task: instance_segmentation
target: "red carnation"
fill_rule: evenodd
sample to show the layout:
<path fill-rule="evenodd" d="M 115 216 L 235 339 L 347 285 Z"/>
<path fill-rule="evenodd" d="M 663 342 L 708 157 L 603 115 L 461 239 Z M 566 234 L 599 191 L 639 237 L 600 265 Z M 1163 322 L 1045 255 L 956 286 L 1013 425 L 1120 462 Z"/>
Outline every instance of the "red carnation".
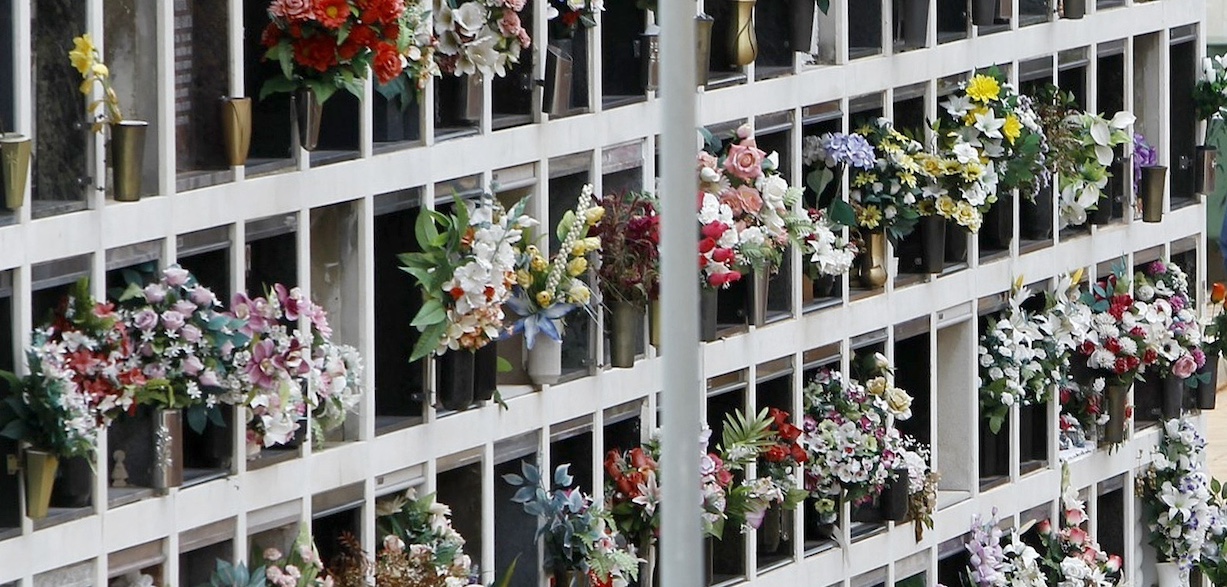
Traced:
<path fill-rule="evenodd" d="M 370 27 L 366 25 L 356 25 L 351 31 L 345 41 L 341 45 L 338 50 L 341 59 L 348 60 L 352 59 L 362 50 L 375 44 L 378 38 L 376 32 Z"/>
<path fill-rule="evenodd" d="M 731 248 L 716 248 L 712 253 L 713 260 L 720 263 L 728 263 L 734 260 L 735 254 Z"/>
<path fill-rule="evenodd" d="M 701 233 L 704 237 L 715 240 L 721 237 L 729 228 L 729 226 L 719 221 L 714 221 L 705 225 L 701 229 Z"/>
<path fill-rule="evenodd" d="M 1107 350 L 1115 354 L 1120 353 L 1121 347 L 1118 339 L 1114 338 L 1110 338 L 1105 341 L 1104 346 Z"/>
<path fill-rule="evenodd" d="M 1147 364 L 1152 364 L 1157 360 L 1158 356 L 1157 351 L 1152 348 L 1147 348 L 1143 356 L 1143 362 Z"/>
<path fill-rule="evenodd" d="M 699 243 L 699 251 L 702 253 L 706 253 L 712 251 L 716 247 L 716 243 L 713 239 L 709 238 L 703 238 Z"/>
<path fill-rule="evenodd" d="M 322 35 L 295 41 L 294 46 L 294 58 L 302 66 L 324 72 L 337 63 L 336 46 L 332 39 Z"/>
<path fill-rule="evenodd" d="M 768 462 L 777 463 L 781 462 L 789 456 L 789 453 L 782 447 L 776 444 L 766 451 L 765 457 Z"/>
<path fill-rule="evenodd" d="M 386 84 L 390 82 L 400 75 L 403 69 L 401 57 L 395 46 L 388 43 L 379 43 L 375 48 L 376 53 L 372 66 L 378 80 L 382 84 Z"/>
<path fill-rule="evenodd" d="M 261 44 L 267 48 L 271 48 L 275 46 L 280 42 L 281 36 L 281 29 L 271 22 L 265 28 L 261 36 Z"/>
<path fill-rule="evenodd" d="M 316 0 L 315 13 L 316 20 L 320 22 L 325 27 L 333 30 L 340 29 L 347 21 L 351 13 L 348 0 Z"/>
<path fill-rule="evenodd" d="M 789 423 L 780 424 L 779 434 L 781 438 L 790 443 L 795 441 L 801 434 L 801 430 L 797 427 Z"/>
<path fill-rule="evenodd" d="M 1079 348 L 1079 352 L 1084 355 L 1091 355 L 1095 351 L 1095 347 L 1093 342 L 1089 341 L 1085 341 L 1080 344 Z"/>
<path fill-rule="evenodd" d="M 798 463 L 806 463 L 808 460 L 808 456 L 805 450 L 798 444 L 793 444 L 791 450 L 791 455 L 793 459 Z"/>

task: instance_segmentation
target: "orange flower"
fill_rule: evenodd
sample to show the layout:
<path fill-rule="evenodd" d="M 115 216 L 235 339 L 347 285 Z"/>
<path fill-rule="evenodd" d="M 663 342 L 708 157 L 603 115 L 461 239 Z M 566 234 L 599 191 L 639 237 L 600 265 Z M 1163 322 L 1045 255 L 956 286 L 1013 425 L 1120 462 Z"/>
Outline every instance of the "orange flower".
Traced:
<path fill-rule="evenodd" d="M 332 29 L 340 29 L 346 22 L 351 14 L 350 7 L 347 0 L 318 0 L 316 7 L 315 16 L 318 21 L 326 27 Z"/>
<path fill-rule="evenodd" d="M 1220 282 L 1213 283 L 1211 294 L 1211 301 L 1216 304 L 1222 303 L 1227 295 L 1227 286 Z"/>

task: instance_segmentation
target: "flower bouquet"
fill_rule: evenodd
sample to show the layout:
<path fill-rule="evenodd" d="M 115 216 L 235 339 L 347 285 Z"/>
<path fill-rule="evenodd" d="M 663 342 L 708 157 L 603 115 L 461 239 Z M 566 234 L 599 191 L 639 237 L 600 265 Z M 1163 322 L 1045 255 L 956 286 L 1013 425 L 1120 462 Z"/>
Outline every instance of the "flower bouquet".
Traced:
<path fill-rule="evenodd" d="M 616 367 L 632 367 L 636 352 L 635 339 L 642 327 L 644 309 L 658 297 L 659 277 L 659 217 L 656 212 L 655 199 L 649 194 L 633 192 L 606 195 L 600 203 L 605 215 L 589 232 L 601 241 L 601 258 L 598 270 L 600 289 L 603 301 L 612 314 L 611 345 L 612 364 Z M 653 335 L 658 330 L 653 323 Z"/>
<path fill-rule="evenodd" d="M 856 136 L 862 137 L 873 150 L 868 154 L 859 140 L 847 138 L 847 147 L 830 151 L 823 148 L 822 159 L 837 162 L 844 158 L 858 170 L 851 174 L 848 202 L 838 199 L 833 200 L 829 209 L 831 221 L 873 234 L 883 234 L 895 245 L 914 230 L 920 216 L 918 206 L 921 196 L 925 171 L 916 156 L 924 151 L 923 145 L 894 129 L 891 121 L 885 118 L 878 118 L 858 129 Z M 863 168 L 865 155 L 874 157 L 870 166 Z M 836 141 L 831 147 L 839 146 L 840 141 Z"/>
<path fill-rule="evenodd" d="M 1054 390 L 1060 387 L 1069 376 L 1069 348 L 1060 344 L 1052 322 L 1025 310 L 1021 305 L 1031 297 L 1031 291 L 1020 287 L 1019 280 L 1006 308 L 999 317 L 989 319 L 988 330 L 981 335 L 978 349 L 981 416 L 988 420 L 990 430 L 995 434 L 999 432 L 1013 405 L 1025 406 L 1043 404 Z"/>
<path fill-rule="evenodd" d="M 416 30 L 402 28 L 402 17 L 406 10 L 405 0 L 272 0 L 267 8 L 271 23 L 262 32 L 261 43 L 267 48 L 264 58 L 279 63 L 281 75 L 266 79 L 260 91 L 260 100 L 273 93 L 309 89 L 318 104 L 323 104 L 339 89 L 345 89 L 359 98 L 362 94 L 362 82 L 372 67 L 380 84 L 388 84 L 401 75 L 404 65 L 401 48 L 403 34 L 413 38 Z"/>
<path fill-rule="evenodd" d="M 835 183 L 838 178 L 849 169 L 872 170 L 877 163 L 876 154 L 872 145 L 861 134 L 836 132 L 824 134 L 820 136 L 807 136 L 803 138 L 802 157 L 803 166 L 815 169 L 806 176 L 806 186 L 813 191 L 819 204 L 823 204 L 824 196 L 834 197 L 834 193 L 830 192 L 832 187 L 838 187 Z"/>
<path fill-rule="evenodd" d="M 401 56 L 402 72 L 392 76 L 394 69 L 392 62 L 376 62 L 376 72 L 380 83 L 375 84 L 375 89 L 388 100 L 398 101 L 401 109 L 406 109 L 425 89 L 430 79 L 442 75 L 436 57 L 438 41 L 434 33 L 429 0 L 402 0 L 405 6 L 397 21 L 399 32 L 394 41 L 396 52 Z M 383 72 L 378 68 L 383 65 Z"/>
<path fill-rule="evenodd" d="M 825 278 L 832 278 L 848 272 L 854 261 L 859 248 L 843 236 L 843 228 L 830 220 L 826 210 L 810 209 L 808 212 L 814 229 L 805 239 L 802 251 L 807 261 L 805 268 L 806 275 L 812 280 L 819 281 Z"/>
<path fill-rule="evenodd" d="M 992 518 L 983 522 L 978 514 L 974 517 L 971 529 L 971 538 L 964 548 L 969 552 L 970 566 L 966 580 L 971 587 L 998 587 L 1002 586 L 1023 587 L 1049 587 L 1042 565 L 1042 558 L 1037 550 L 1023 541 L 1022 536 L 1028 528 L 1010 530 L 1008 538 L 999 525 L 994 508 Z"/>
<path fill-rule="evenodd" d="M 1077 351 L 1096 377 L 1103 377 L 1107 386 L 1126 388 L 1159 359 L 1157 351 L 1147 346 L 1146 317 L 1142 310 L 1146 307 L 1145 303 L 1137 304 L 1130 290 L 1129 276 L 1123 274 L 1123 268 L 1118 267 L 1113 273 L 1101 279 L 1080 296 L 1080 303 L 1091 310 L 1090 320 L 1085 333 L 1079 342 Z"/>
<path fill-rule="evenodd" d="M 1047 584 L 1072 587 L 1113 587 L 1121 583 L 1122 576 L 1121 569 L 1123 561 L 1120 556 L 1104 552 L 1085 527 L 1089 519 L 1083 502 L 1078 496 L 1077 491 L 1068 484 L 1069 471 L 1066 467 L 1063 472 L 1063 488 L 1061 500 L 1061 515 L 1057 526 L 1048 520 L 1041 521 L 1035 528 L 1043 546 L 1041 567 L 1047 580 Z"/>
<path fill-rule="evenodd" d="M 606 475 L 606 507 L 618 531 L 631 539 L 640 552 L 647 552 L 653 543 L 659 526 L 659 517 L 656 510 L 659 500 L 659 488 L 657 455 L 648 447 L 640 446 L 627 451 L 610 450 L 603 461 Z"/>
<path fill-rule="evenodd" d="M 1074 112 L 1067 113 L 1061 124 L 1066 126 L 1069 134 L 1064 136 L 1061 144 L 1054 141 L 1053 148 L 1058 166 L 1054 171 L 1059 174 L 1059 228 L 1086 223 L 1088 210 L 1097 210 L 1100 205 L 1110 205 L 1110 202 L 1102 202 L 1111 173 L 1108 169 L 1115 159 L 1114 149 L 1130 140 L 1127 129 L 1136 118 L 1128 112 L 1117 112 L 1110 121 L 1096 114 Z M 1064 153 L 1059 152 L 1062 148 L 1071 150 Z"/>
<path fill-rule="evenodd" d="M 338 587 L 364 587 L 368 574 L 373 574 L 377 585 L 393 587 L 446 587 L 480 584 L 471 578 L 473 564 L 463 548 L 466 540 L 452 527 L 450 507 L 436 501 L 434 493 L 420 498 L 412 487 L 406 493 L 378 499 L 376 503 L 376 527 L 382 547 L 377 553 L 373 565 L 367 560 L 357 539 L 350 543 L 342 542 L 345 552 L 340 564 L 330 565 L 330 571 L 339 578 Z"/>
<path fill-rule="evenodd" d="M 324 567 L 311 535 L 310 526 L 303 523 L 294 542 L 285 554 L 275 547 L 266 548 L 262 553 L 264 561 L 264 576 L 269 585 L 280 587 L 329 587 L 334 584 Z"/>
<path fill-rule="evenodd" d="M 550 22 L 555 38 L 571 38 L 580 27 L 591 28 L 596 26 L 595 14 L 604 10 L 604 0 L 549 0 L 547 7 L 547 18 Z"/>
<path fill-rule="evenodd" d="M 1197 115 L 1199 119 L 1209 121 L 1215 118 L 1222 118 L 1223 113 L 1227 107 L 1227 56 L 1218 55 L 1202 58 L 1202 79 L 1195 84 L 1193 91 L 1193 97 Z"/>
<path fill-rule="evenodd" d="M 124 118 L 108 67 L 102 62 L 102 56 L 93 43 L 89 33 L 73 39 L 74 48 L 67 54 L 71 63 L 83 78 L 78 90 L 87 97 L 92 96 L 94 85 L 98 85 L 102 91 L 102 97 L 89 102 L 85 113 L 94 120 L 91 125 L 92 132 L 100 133 L 105 129 L 109 130 L 110 138 L 107 160 L 112 172 L 111 182 L 114 196 L 117 201 L 139 201 L 141 194 L 141 172 L 148 122 L 141 120 L 130 120 Z"/>
<path fill-rule="evenodd" d="M 926 528 L 931 530 L 934 526 L 933 514 L 936 510 L 938 486 L 940 475 L 930 467 L 931 450 L 914 438 L 909 436 L 904 438 L 904 447 L 902 458 L 907 470 L 908 494 L 908 517 L 912 520 L 914 527 L 914 535 L 917 542 L 922 540 Z"/>
<path fill-rule="evenodd" d="M 1139 305 L 1143 305 L 1148 348 L 1157 351 L 1157 359 L 1152 370 L 1161 378 L 1171 376 L 1183 382 L 1186 387 L 1195 388 L 1204 381 L 1208 382 L 1209 375 L 1198 371 L 1206 364 L 1206 356 L 1202 348 L 1202 336 L 1201 327 L 1188 292 L 1188 279 L 1183 270 L 1175 263 L 1158 260 L 1144 266 L 1134 277 L 1134 295 Z"/>
<path fill-rule="evenodd" d="M 769 508 L 776 507 L 775 515 L 779 516 L 779 510 L 794 510 L 809 493 L 798 487 L 793 474 L 808 461 L 808 455 L 799 441 L 803 431 L 788 422 L 788 413 L 774 408 L 764 408 L 755 417 L 748 417 L 739 410 L 727 416 L 723 430 L 723 443 L 720 449 L 722 460 L 730 471 L 744 471 L 750 464 L 761 460 L 758 477 L 745 479 L 728 491 L 726 511 L 730 520 L 738 522 L 743 532 L 762 527 L 765 516 L 770 515 Z M 778 527 L 773 538 L 778 538 Z"/>
<path fill-rule="evenodd" d="M 243 383 L 235 366 L 235 352 L 248 347 L 249 337 L 243 332 L 246 322 L 223 312 L 213 292 L 198 283 L 190 273 L 176 265 L 164 269 L 158 282 L 142 287 L 138 281 L 131 281 L 118 300 L 134 351 L 134 357 L 145 378 L 145 384 L 137 391 L 136 402 L 162 409 L 183 409 L 188 423 L 195 432 L 202 432 L 209 421 L 224 427 L 220 406 L 240 403 L 243 393 Z"/>
<path fill-rule="evenodd" d="M 1209 475 L 1203 466 L 1205 442 L 1192 421 L 1176 418 L 1163 422 L 1163 434 L 1152 456 L 1151 463 L 1137 479 L 1136 493 L 1141 498 L 1143 521 L 1149 529 L 1150 541 L 1161 561 L 1178 564 L 1182 573 L 1186 573 L 1203 559 L 1207 546 L 1213 546 L 1213 533 L 1221 533 L 1225 523 L 1221 512 L 1213 506 Z"/>
<path fill-rule="evenodd" d="M 70 62 L 82 77 L 82 82 L 79 89 L 82 94 L 90 97 L 95 83 L 101 87 L 102 97 L 89 103 L 86 111 L 92 114 L 102 108 L 101 112 L 96 115 L 91 127 L 93 132 L 100 133 L 108 125 L 121 124 L 124 120 L 117 93 L 112 85 L 109 68 L 103 63 L 101 55 L 93 43 L 90 34 L 84 34 L 73 39 L 74 47 L 69 53 Z"/>
<path fill-rule="evenodd" d="M 528 30 L 523 27 L 519 12 L 525 8 L 526 0 L 433 0 L 433 27 L 438 40 L 436 55 L 442 72 L 455 75 L 505 76 L 509 67 L 519 63 L 521 51 L 530 48 L 531 40 Z"/>
<path fill-rule="evenodd" d="M 518 488 L 511 502 L 522 504 L 524 511 L 538 519 L 537 539 L 544 541 L 545 549 L 544 569 L 553 579 L 553 585 L 570 585 L 569 577 L 576 574 L 592 579 L 596 584 L 608 584 L 615 581 L 625 584 L 637 577 L 639 560 L 635 557 L 633 546 L 618 546 L 620 536 L 607 526 L 607 515 L 585 494 L 572 486 L 574 481 L 569 472 L 569 464 L 556 467 L 551 483 L 545 483 L 537 467 L 527 462 L 522 462 L 522 475 L 507 474 L 502 477 L 507 483 Z"/>

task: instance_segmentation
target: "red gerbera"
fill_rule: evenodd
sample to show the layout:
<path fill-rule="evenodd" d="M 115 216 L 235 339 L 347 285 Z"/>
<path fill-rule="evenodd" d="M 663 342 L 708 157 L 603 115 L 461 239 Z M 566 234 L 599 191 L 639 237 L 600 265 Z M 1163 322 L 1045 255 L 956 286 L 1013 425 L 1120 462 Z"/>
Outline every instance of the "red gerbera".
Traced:
<path fill-rule="evenodd" d="M 337 63 L 336 47 L 334 41 L 330 38 L 322 35 L 299 40 L 294 43 L 294 58 L 302 66 L 324 72 Z"/>
<path fill-rule="evenodd" d="M 317 0 L 315 15 L 317 20 L 324 26 L 331 29 L 338 29 L 345 24 L 351 13 L 350 7 L 347 0 Z"/>

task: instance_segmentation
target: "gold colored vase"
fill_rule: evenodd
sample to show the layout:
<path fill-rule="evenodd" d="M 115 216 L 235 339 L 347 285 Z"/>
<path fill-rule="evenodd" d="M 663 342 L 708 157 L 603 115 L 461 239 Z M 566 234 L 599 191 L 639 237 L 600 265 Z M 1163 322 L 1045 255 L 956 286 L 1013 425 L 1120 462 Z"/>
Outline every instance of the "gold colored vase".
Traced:
<path fill-rule="evenodd" d="M 32 143 L 30 138 L 16 133 L 2 133 L 0 137 L 0 189 L 3 193 L 4 206 L 8 209 L 14 211 L 22 207 L 27 181 L 30 164 Z"/>
<path fill-rule="evenodd" d="M 58 457 L 52 453 L 29 449 L 26 452 L 26 469 L 25 474 L 27 515 L 32 519 L 38 520 L 44 518 L 48 512 L 58 464 Z"/>
<path fill-rule="evenodd" d="M 252 127 L 251 99 L 246 97 L 234 98 L 222 98 L 221 111 L 223 137 L 226 156 L 229 166 L 240 166 L 245 164 L 248 156 Z"/>
<path fill-rule="evenodd" d="M 738 67 L 753 63 L 757 55 L 758 44 L 756 36 L 753 17 L 756 0 L 731 0 L 733 13 L 729 34 L 730 65 Z"/>
<path fill-rule="evenodd" d="M 111 158 L 113 191 L 115 200 L 123 202 L 134 202 L 140 200 L 146 134 L 148 129 L 148 122 L 135 120 L 125 120 L 111 125 L 110 154 Z"/>
<path fill-rule="evenodd" d="M 865 241 L 866 249 L 860 258 L 860 276 L 862 284 L 867 287 L 876 288 L 884 286 L 887 280 L 887 271 L 885 265 L 885 258 L 886 240 L 883 232 L 870 232 Z"/>

